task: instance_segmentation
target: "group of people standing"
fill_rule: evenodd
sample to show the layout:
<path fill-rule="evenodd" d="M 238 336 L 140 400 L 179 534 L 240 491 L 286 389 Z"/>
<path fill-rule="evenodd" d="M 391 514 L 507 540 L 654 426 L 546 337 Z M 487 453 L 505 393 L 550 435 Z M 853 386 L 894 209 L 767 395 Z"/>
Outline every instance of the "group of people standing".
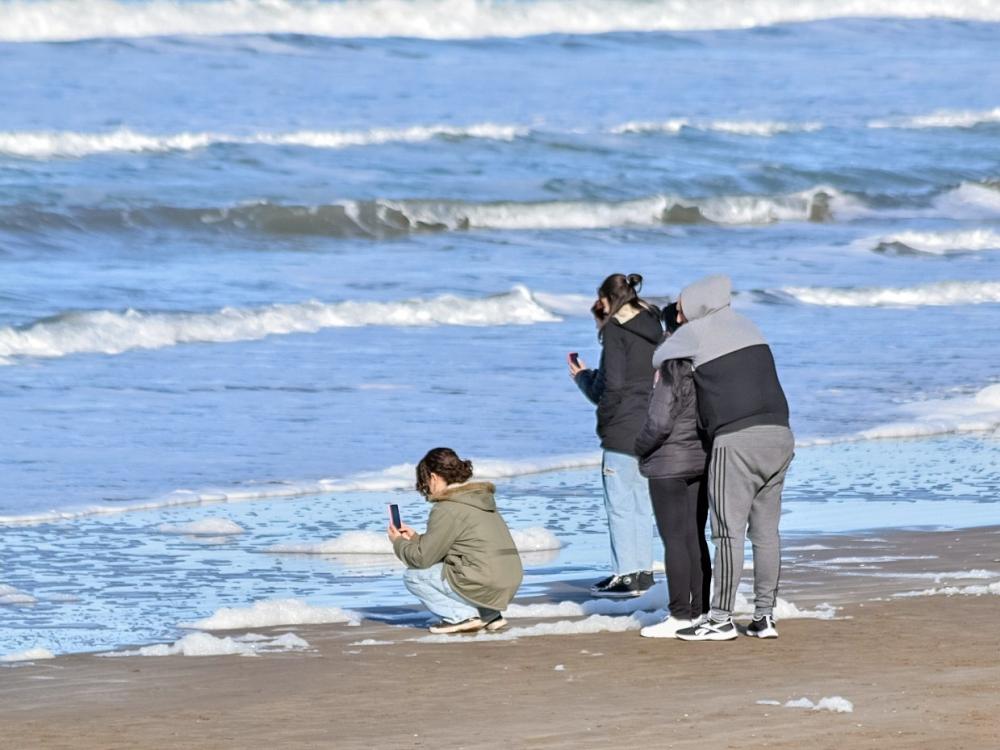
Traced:
<path fill-rule="evenodd" d="M 642 636 L 688 640 L 731 640 L 739 634 L 731 618 L 743 568 L 745 538 L 752 540 L 754 570 L 754 616 L 745 633 L 762 638 L 778 637 L 773 615 L 780 572 L 779 524 L 783 483 L 794 449 L 786 399 L 778 378 L 771 349 L 753 322 L 731 310 L 731 282 L 727 276 L 709 276 L 687 287 L 663 311 L 640 297 L 642 276 L 613 274 L 602 282 L 592 309 L 602 349 L 600 365 L 592 370 L 574 354 L 569 355 L 569 373 L 584 394 L 596 405 L 598 434 L 603 448 L 602 476 L 611 547 L 612 574 L 590 587 L 597 597 L 637 597 L 654 585 L 652 515 L 664 544 L 669 614 L 662 622 L 641 629 Z M 506 623 L 502 614 L 521 584 L 523 571 L 516 545 L 495 503 L 492 483 L 472 481 L 473 466 L 449 448 L 434 448 L 416 466 L 417 490 L 433 505 L 424 534 L 391 520 L 387 531 L 396 555 L 408 566 L 403 583 L 440 621 L 430 627 L 434 633 L 460 633 L 502 629 Z M 704 529 L 709 515 L 715 551 L 715 588 Z"/>
<path fill-rule="evenodd" d="M 709 276 L 683 289 L 677 301 L 660 310 L 640 297 L 642 276 L 613 274 L 600 285 L 593 309 L 602 351 L 599 368 L 590 369 L 572 354 L 569 359 L 569 373 L 584 394 L 597 405 L 597 430 L 603 450 L 602 473 L 611 544 L 612 574 L 593 585 L 592 595 L 604 597 L 638 597 L 653 584 L 651 512 L 664 545 L 669 615 L 663 622 L 641 629 L 642 636 L 691 640 L 729 640 L 738 636 L 732 615 L 743 567 L 745 538 L 749 535 L 753 547 L 755 612 L 746 634 L 764 638 L 778 637 L 773 615 L 779 581 L 781 492 L 794 449 L 787 402 L 778 378 L 771 349 L 755 324 L 731 309 L 731 282 L 727 276 Z M 715 586 L 710 598 L 712 570 L 704 531 L 709 514 L 715 549 Z"/>

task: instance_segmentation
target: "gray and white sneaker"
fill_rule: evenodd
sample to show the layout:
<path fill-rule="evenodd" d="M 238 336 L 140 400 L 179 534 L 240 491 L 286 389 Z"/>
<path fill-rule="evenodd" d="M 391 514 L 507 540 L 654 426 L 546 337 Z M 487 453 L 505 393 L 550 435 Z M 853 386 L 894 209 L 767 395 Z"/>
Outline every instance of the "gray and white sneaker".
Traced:
<path fill-rule="evenodd" d="M 721 622 L 708 618 L 704 622 L 685 629 L 678 630 L 675 637 L 681 640 L 690 641 L 721 641 L 732 640 L 738 638 L 738 632 L 730 617 Z"/>
<path fill-rule="evenodd" d="M 772 615 L 766 615 L 760 618 L 754 618 L 747 627 L 746 634 L 752 637 L 773 639 L 778 637 L 778 633 Z"/>

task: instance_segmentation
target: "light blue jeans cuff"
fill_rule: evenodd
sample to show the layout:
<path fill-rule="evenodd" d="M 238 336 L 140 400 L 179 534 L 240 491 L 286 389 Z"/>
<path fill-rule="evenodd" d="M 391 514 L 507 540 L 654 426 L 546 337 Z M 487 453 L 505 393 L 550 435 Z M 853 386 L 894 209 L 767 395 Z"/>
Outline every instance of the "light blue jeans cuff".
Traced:
<path fill-rule="evenodd" d="M 456 623 L 479 615 L 478 609 L 454 591 L 443 574 L 444 563 L 438 563 L 426 569 L 408 568 L 403 575 L 404 586 L 431 612 L 447 622 Z"/>

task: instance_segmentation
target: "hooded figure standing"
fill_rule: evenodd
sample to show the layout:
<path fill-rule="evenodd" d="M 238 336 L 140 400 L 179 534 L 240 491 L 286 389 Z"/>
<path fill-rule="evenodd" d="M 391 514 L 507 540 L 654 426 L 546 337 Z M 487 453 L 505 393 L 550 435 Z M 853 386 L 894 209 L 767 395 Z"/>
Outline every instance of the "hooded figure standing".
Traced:
<path fill-rule="evenodd" d="M 589 369 L 581 362 L 569 361 L 570 375 L 587 398 L 597 406 L 597 431 L 603 449 L 602 472 L 605 505 L 608 518 L 613 574 L 590 587 L 593 596 L 621 598 L 639 596 L 652 586 L 652 509 L 647 481 L 640 475 L 634 440 L 644 424 L 654 373 L 649 360 L 662 335 L 658 310 L 637 295 L 643 280 L 639 274 L 613 274 L 605 279 L 597 291 L 598 299 L 592 309 L 597 324 L 602 353 L 598 370 Z"/>
<path fill-rule="evenodd" d="M 688 359 L 693 363 L 700 426 L 712 441 L 707 481 L 711 515 L 712 538 L 716 548 L 714 573 L 715 586 L 708 620 L 675 633 L 681 640 L 728 640 L 738 637 L 731 616 L 743 567 L 745 538 L 748 534 L 753 547 L 755 610 L 746 634 L 763 638 L 778 637 L 772 614 L 779 585 L 781 492 L 794 449 L 787 402 L 778 378 L 771 349 L 755 324 L 731 309 L 731 280 L 724 275 L 706 277 L 682 289 L 678 305 L 684 324 L 655 350 L 652 362 L 658 368 L 667 360 Z"/>

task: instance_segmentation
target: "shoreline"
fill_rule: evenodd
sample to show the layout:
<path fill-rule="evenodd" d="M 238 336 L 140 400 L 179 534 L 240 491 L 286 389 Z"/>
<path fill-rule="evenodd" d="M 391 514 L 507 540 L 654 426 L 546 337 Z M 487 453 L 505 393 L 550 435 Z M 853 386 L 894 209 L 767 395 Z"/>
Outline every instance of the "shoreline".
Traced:
<path fill-rule="evenodd" d="M 213 657 L 123 657 L 110 660 L 81 653 L 0 670 L 0 747 L 38 748 L 223 748 L 267 743 L 282 747 L 467 747 L 498 738 L 517 748 L 604 747 L 626 741 L 657 747 L 693 747 L 708 741 L 723 747 L 867 747 L 910 748 L 994 746 L 1000 739 L 995 717 L 1000 691 L 1000 600 L 994 594 L 895 596 L 903 592 L 1000 582 L 1000 526 L 946 531 L 882 531 L 868 536 L 816 535 L 789 543 L 781 597 L 806 610 L 825 602 L 838 607 L 834 619 L 782 619 L 779 640 L 697 644 L 640 638 L 634 631 L 524 637 L 506 641 L 452 636 L 446 643 L 420 641 L 426 630 L 367 620 L 361 626 L 305 625 L 254 630 L 276 635 L 293 631 L 310 643 L 310 651 L 268 654 L 257 658 Z M 787 701 L 838 697 L 853 703 L 853 713 L 785 707 Z M 582 582 L 565 581 L 540 598 L 548 602 L 586 599 Z M 512 619 L 509 633 L 550 619 Z"/>

